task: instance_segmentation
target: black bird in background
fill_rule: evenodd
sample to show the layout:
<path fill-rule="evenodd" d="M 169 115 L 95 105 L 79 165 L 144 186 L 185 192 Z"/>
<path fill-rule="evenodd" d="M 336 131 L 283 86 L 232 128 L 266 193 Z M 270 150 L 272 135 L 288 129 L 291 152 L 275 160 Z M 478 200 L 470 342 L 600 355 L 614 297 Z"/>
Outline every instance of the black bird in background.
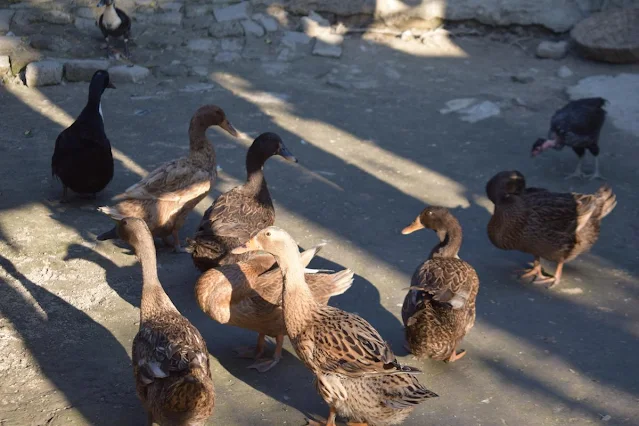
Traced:
<path fill-rule="evenodd" d="M 76 193 L 94 195 L 105 188 L 113 177 L 114 166 L 110 142 L 105 133 L 101 105 L 101 97 L 106 88 L 116 88 L 111 82 L 108 72 L 104 70 L 98 70 L 94 74 L 90 83 L 88 102 L 78 117 L 72 125 L 61 132 L 57 138 L 51 164 L 52 168 L 52 175 L 56 176 L 62 181 L 63 187 L 62 203 L 67 201 L 67 189 L 69 188 Z"/>
<path fill-rule="evenodd" d="M 106 7 L 104 12 L 100 17 L 98 23 L 100 29 L 105 39 L 107 46 L 107 57 L 109 57 L 110 46 L 109 39 L 111 37 L 123 37 L 124 41 L 124 54 L 127 58 L 130 56 L 128 48 L 128 43 L 130 35 L 131 24 L 131 20 L 124 11 L 115 7 L 115 0 L 100 0 L 96 7 Z"/>
<path fill-rule="evenodd" d="M 531 154 L 533 157 L 550 148 L 560 150 L 565 146 L 570 146 L 579 158 L 575 172 L 567 176 L 567 178 L 578 177 L 585 177 L 582 171 L 582 162 L 586 149 L 590 151 L 595 159 L 595 170 L 590 179 L 603 178 L 599 171 L 598 155 L 600 150 L 598 145 L 600 133 L 606 118 L 606 111 L 602 108 L 606 101 L 603 97 L 578 99 L 569 103 L 553 115 L 547 140 L 537 139 L 532 148 Z"/>

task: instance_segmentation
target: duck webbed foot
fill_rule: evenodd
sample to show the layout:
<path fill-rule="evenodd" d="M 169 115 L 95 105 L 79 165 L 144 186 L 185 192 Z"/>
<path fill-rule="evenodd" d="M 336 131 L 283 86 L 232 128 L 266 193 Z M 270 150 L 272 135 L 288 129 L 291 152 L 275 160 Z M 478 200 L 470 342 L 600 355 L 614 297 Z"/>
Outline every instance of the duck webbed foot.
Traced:
<path fill-rule="evenodd" d="M 276 338 L 276 348 L 272 359 L 255 359 L 257 361 L 248 367 L 249 368 L 255 369 L 261 373 L 268 371 L 278 364 L 281 359 L 282 355 L 284 336 L 279 334 Z"/>
<path fill-rule="evenodd" d="M 265 334 L 259 334 L 256 346 L 249 346 L 241 347 L 234 349 L 235 356 L 239 358 L 252 359 L 259 359 L 264 352 L 265 346 Z"/>
<path fill-rule="evenodd" d="M 458 353 L 455 347 L 448 359 L 447 358 L 446 362 L 451 363 L 462 358 L 466 355 L 466 351 L 464 350 L 460 350 Z"/>
<path fill-rule="evenodd" d="M 561 278 L 563 266 L 563 262 L 560 262 L 557 267 L 554 277 L 546 277 L 543 279 L 534 281 L 534 284 L 547 285 L 548 290 L 549 289 L 559 284 Z"/>

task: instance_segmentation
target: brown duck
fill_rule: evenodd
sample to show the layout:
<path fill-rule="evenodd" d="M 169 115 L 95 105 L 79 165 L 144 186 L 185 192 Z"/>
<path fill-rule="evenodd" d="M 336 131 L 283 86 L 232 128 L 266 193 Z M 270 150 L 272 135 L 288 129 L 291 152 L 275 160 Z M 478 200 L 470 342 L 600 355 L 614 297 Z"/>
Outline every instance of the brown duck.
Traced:
<path fill-rule="evenodd" d="M 280 137 L 274 133 L 267 132 L 260 135 L 256 138 L 247 152 L 246 163 L 247 179 L 245 183 L 219 196 L 204 214 L 197 232 L 192 240 L 189 240 L 189 247 L 195 266 L 203 272 L 215 266 L 235 263 L 247 259 L 253 255 L 234 255 L 230 253 L 232 249 L 244 243 L 256 232 L 266 227 L 274 224 L 275 212 L 263 171 L 264 164 L 272 156 L 279 155 L 289 161 L 298 162 L 286 147 Z"/>
<path fill-rule="evenodd" d="M 398 424 L 405 420 L 417 405 L 425 399 L 438 396 L 419 383 L 415 376 L 420 371 L 414 368 L 400 365 L 390 347 L 373 327 L 359 316 L 317 302 L 305 280 L 304 270 L 297 245 L 288 233 L 277 227 L 268 227 L 258 233 L 246 243 L 232 251 L 238 254 L 254 250 L 263 250 L 273 255 L 277 260 L 283 279 L 282 309 L 286 331 L 298 356 L 316 377 L 316 387 L 331 409 L 326 426 L 335 426 L 336 414 L 348 418 L 352 425 L 366 425 L 377 426 Z"/>
<path fill-rule="evenodd" d="M 526 271 L 522 278 L 534 277 L 533 282 L 540 284 L 547 284 L 551 287 L 559 283 L 561 278 L 563 265 L 591 248 L 599 237 L 601 220 L 609 214 L 616 206 L 616 197 L 609 185 L 604 185 L 595 194 L 563 193 L 555 193 L 539 188 L 527 188 L 524 176 L 519 171 L 504 171 L 495 175 L 486 185 L 487 196 L 495 205 L 494 213 L 488 225 L 488 234 L 491 241 L 496 247 L 505 250 L 517 250 L 534 255 L 534 267 Z M 544 276 L 540 261 L 541 257 L 558 263 L 554 278 Z"/>
<path fill-rule="evenodd" d="M 124 218 L 117 224 L 117 232 L 120 238 L 132 245 L 140 261 L 142 268 L 142 297 L 140 307 L 140 328 L 133 341 L 132 354 L 132 362 L 137 393 L 148 415 L 148 424 L 157 423 L 163 425 L 202 425 L 213 414 L 215 393 L 210 370 L 207 346 L 199 331 L 179 312 L 163 289 L 157 275 L 155 249 L 151 233 L 143 220 L 135 218 Z"/>
<path fill-rule="evenodd" d="M 452 362 L 464 356 L 466 351 L 457 352 L 457 347 L 463 338 L 474 325 L 475 317 L 475 301 L 479 288 L 479 279 L 473 267 L 457 257 L 462 241 L 462 229 L 458 221 L 445 207 L 426 207 L 413 223 L 402 230 L 405 235 L 425 228 L 434 230 L 441 241 L 432 250 L 428 259 L 417 268 L 412 277 L 410 290 L 405 298 L 402 309 L 402 316 L 409 351 L 417 356 Z"/>
<path fill-rule="evenodd" d="M 281 358 L 283 342 L 286 331 L 282 311 L 282 273 L 275 263 L 275 258 L 268 253 L 231 265 L 225 265 L 206 271 L 198 280 L 195 287 L 196 298 L 201 309 L 215 321 L 259 332 L 256 348 L 241 348 L 236 351 L 240 357 L 253 358 L 257 361 L 249 367 L 264 373 L 276 365 Z M 353 279 L 353 271 L 347 269 L 336 273 L 306 273 L 305 278 L 315 301 L 320 304 L 326 305 L 330 297 L 342 294 L 351 287 Z M 276 349 L 272 359 L 260 359 L 264 352 L 265 336 L 276 337 Z M 300 256 L 304 268 L 324 245 L 322 244 L 305 251 Z"/>
<path fill-rule="evenodd" d="M 217 125 L 235 137 L 238 133 L 227 119 L 223 110 L 216 105 L 205 105 L 197 110 L 191 120 L 189 128 L 190 152 L 188 156 L 164 164 L 148 174 L 143 180 L 127 189 L 124 193 L 113 198 L 120 203 L 112 207 L 100 207 L 99 210 L 113 217 L 136 217 L 144 220 L 154 236 L 160 237 L 177 252 L 184 252 L 180 245 L 178 231 L 183 225 L 188 215 L 203 198 L 207 196 L 214 184 L 217 176 L 215 150 L 204 134 L 209 127 Z M 114 228 L 98 237 L 98 241 L 116 238 L 116 230 Z M 167 240 L 170 235 L 173 239 L 172 244 Z"/>

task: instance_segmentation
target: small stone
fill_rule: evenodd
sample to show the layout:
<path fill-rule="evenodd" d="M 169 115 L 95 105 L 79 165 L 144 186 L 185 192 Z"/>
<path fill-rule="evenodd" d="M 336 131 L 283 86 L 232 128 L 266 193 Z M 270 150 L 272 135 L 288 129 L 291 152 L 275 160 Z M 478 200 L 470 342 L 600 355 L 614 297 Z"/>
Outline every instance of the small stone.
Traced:
<path fill-rule="evenodd" d="M 159 8 L 163 11 L 168 12 L 181 12 L 181 11 L 184 6 L 182 3 L 174 2 L 168 2 L 170 3 L 161 4 Z"/>
<path fill-rule="evenodd" d="M 198 5 L 188 4 L 185 9 L 185 17 L 190 18 L 195 18 L 204 15 L 208 14 L 211 10 L 211 6 L 207 4 L 202 5 Z"/>
<path fill-rule="evenodd" d="M 226 38 L 228 39 L 223 39 L 221 42 L 221 48 L 223 51 L 234 52 L 238 52 L 242 50 L 244 45 L 244 40 L 239 38 Z"/>
<path fill-rule="evenodd" d="M 301 18 L 300 22 L 302 31 L 307 35 L 311 37 L 315 37 L 321 34 L 325 34 L 330 33 L 330 25 L 328 25 L 328 21 L 325 21 L 326 25 L 315 20 L 308 16 Z"/>
<path fill-rule="evenodd" d="M 166 65 L 158 67 L 158 72 L 162 75 L 170 77 L 184 77 L 188 75 L 188 67 L 182 64 L 175 65 Z"/>
<path fill-rule="evenodd" d="M 5 74 L 10 73 L 11 69 L 10 60 L 9 56 L 5 55 L 1 55 L 3 56 L 0 56 L 0 75 L 4 75 Z"/>
<path fill-rule="evenodd" d="M 44 59 L 42 54 L 40 52 L 30 49 L 22 49 L 10 53 L 12 73 L 15 75 L 17 75 L 22 72 L 25 67 L 30 63 L 40 61 Z"/>
<path fill-rule="evenodd" d="M 312 38 L 304 33 L 300 32 L 292 31 L 286 31 L 283 36 L 281 42 L 285 46 L 294 49 L 298 44 L 305 45 L 309 44 Z"/>
<path fill-rule="evenodd" d="M 209 75 L 209 71 L 207 67 L 197 65 L 199 66 L 192 66 L 190 70 L 189 75 L 203 77 L 208 77 Z"/>
<path fill-rule="evenodd" d="M 264 28 L 255 22 L 251 20 L 245 20 L 241 21 L 241 23 L 242 27 L 243 26 L 245 34 L 249 34 L 253 35 L 257 37 L 261 37 L 264 36 L 265 32 Z"/>
<path fill-rule="evenodd" d="M 15 12 L 14 10 L 4 9 L 0 11 L 0 34 L 4 34 L 10 30 L 10 24 Z"/>
<path fill-rule="evenodd" d="M 214 15 L 218 22 L 221 22 L 237 20 L 248 19 L 248 8 L 249 2 L 245 1 L 240 3 L 233 5 L 221 8 L 214 8 Z"/>
<path fill-rule="evenodd" d="M 536 79 L 530 71 L 525 71 L 511 76 L 511 80 L 514 82 L 525 84 L 533 82 Z"/>
<path fill-rule="evenodd" d="M 52 85 L 57 85 L 62 81 L 63 69 L 62 63 L 51 60 L 46 60 L 44 61 L 32 62 L 27 65 L 25 73 L 26 81 L 28 87 L 34 87 Z"/>
<path fill-rule="evenodd" d="M 206 38 L 207 39 L 193 39 L 188 41 L 186 48 L 191 51 L 198 52 L 211 52 L 215 50 L 215 44 L 214 40 Z"/>
<path fill-rule="evenodd" d="M 71 43 L 64 38 L 59 36 L 44 35 L 40 34 L 37 34 L 30 37 L 30 43 L 31 47 L 41 50 L 47 50 L 55 52 L 65 52 L 70 50 L 72 46 Z"/>
<path fill-rule="evenodd" d="M 22 45 L 22 41 L 19 37 L 7 36 L 0 36 L 0 53 L 5 53 L 9 54 L 19 49 Z"/>
<path fill-rule="evenodd" d="M 410 30 L 406 30 L 401 33 L 400 38 L 402 41 L 406 41 L 413 40 L 415 37 L 412 31 Z"/>
<path fill-rule="evenodd" d="M 567 53 L 568 49 L 568 43 L 565 41 L 558 42 L 542 41 L 538 46 L 536 52 L 536 56 L 540 58 L 557 59 L 561 59 L 565 57 Z"/>
<path fill-rule="evenodd" d="M 183 17 L 181 13 L 177 12 L 168 12 L 166 13 L 156 14 L 153 19 L 153 23 L 160 25 L 177 26 L 181 26 Z"/>
<path fill-rule="evenodd" d="M 109 66 L 109 60 L 89 60 L 79 59 L 77 60 L 69 60 L 64 65 L 64 75 L 66 80 L 72 82 L 86 82 L 90 81 L 94 73 L 98 70 L 106 70 Z"/>
<path fill-rule="evenodd" d="M 96 14 L 92 8 L 84 7 L 80 7 L 75 10 L 75 14 L 77 18 L 78 17 L 87 19 L 91 19 L 95 20 L 96 18 Z"/>
<path fill-rule="evenodd" d="M 342 51 L 343 36 L 335 34 L 325 34 L 318 37 L 313 48 L 312 53 L 314 55 L 320 56 L 337 58 L 341 57 Z"/>
<path fill-rule="evenodd" d="M 42 18 L 44 21 L 52 24 L 63 25 L 71 24 L 73 21 L 73 16 L 69 13 L 59 10 L 50 10 L 43 13 Z"/>
<path fill-rule="evenodd" d="M 235 21 L 230 21 L 228 22 L 220 22 L 212 24 L 209 28 L 208 32 L 211 37 L 221 38 L 230 37 L 240 37 L 244 35 L 244 28 L 239 22 Z"/>
<path fill-rule="evenodd" d="M 235 52 L 224 51 L 219 53 L 215 56 L 214 61 L 218 63 L 226 63 L 235 61 L 240 59 L 241 57 L 239 53 Z"/>
<path fill-rule="evenodd" d="M 110 76 L 114 83 L 136 83 L 142 81 L 150 75 L 150 69 L 137 65 L 130 66 L 124 65 L 119 65 L 117 66 L 113 66 L 108 69 Z"/>
<path fill-rule="evenodd" d="M 279 25 L 275 19 L 269 16 L 262 14 L 253 14 L 252 19 L 260 23 L 264 29 L 268 32 L 275 32 L 279 29 Z"/>
<path fill-rule="evenodd" d="M 557 72 L 558 77 L 563 78 L 568 78 L 572 76 L 574 74 L 570 68 L 564 65 L 560 67 Z"/>
<path fill-rule="evenodd" d="M 92 35 L 98 36 L 102 39 L 102 34 L 96 24 L 96 19 L 92 19 L 78 18 L 75 19 L 74 24 L 77 29 L 85 33 Z"/>

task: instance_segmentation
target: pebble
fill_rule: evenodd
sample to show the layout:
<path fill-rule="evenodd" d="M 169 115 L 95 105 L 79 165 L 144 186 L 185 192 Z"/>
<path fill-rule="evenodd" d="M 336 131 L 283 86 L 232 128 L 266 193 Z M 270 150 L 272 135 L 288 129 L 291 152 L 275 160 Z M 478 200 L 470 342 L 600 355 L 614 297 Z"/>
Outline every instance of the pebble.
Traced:
<path fill-rule="evenodd" d="M 9 56 L 5 55 L 0 55 L 0 75 L 8 74 L 11 70 L 10 64 L 10 60 Z"/>
<path fill-rule="evenodd" d="M 117 66 L 113 66 L 108 69 L 110 76 L 114 83 L 137 83 L 145 79 L 150 75 L 150 71 L 148 68 L 137 65 L 130 66 L 124 65 L 119 65 Z"/>
<path fill-rule="evenodd" d="M 511 76 L 511 80 L 514 82 L 520 83 L 524 84 L 531 83 L 536 79 L 530 71 L 525 71 Z"/>
<path fill-rule="evenodd" d="M 237 20 L 248 19 L 248 8 L 249 2 L 245 1 L 233 5 L 221 8 L 214 8 L 214 15 L 218 22 L 232 21 Z"/>
<path fill-rule="evenodd" d="M 27 65 L 25 75 L 26 83 L 28 87 L 34 87 L 60 84 L 62 80 L 63 70 L 63 66 L 61 62 L 50 60 L 46 60 L 44 61 L 32 62 Z"/>
<path fill-rule="evenodd" d="M 79 59 L 77 60 L 70 60 L 65 62 L 64 67 L 64 75 L 66 80 L 72 82 L 86 82 L 90 81 L 95 71 L 108 69 L 109 65 L 109 60 L 91 60 Z"/>
<path fill-rule="evenodd" d="M 241 24 L 244 29 L 244 33 L 247 35 L 251 34 L 257 37 L 262 37 L 265 33 L 265 29 L 257 23 L 251 20 L 244 20 L 240 22 L 242 23 Z"/>
<path fill-rule="evenodd" d="M 253 14 L 252 19 L 260 23 L 264 29 L 268 32 L 276 32 L 279 28 L 277 21 L 273 18 L 269 16 L 262 14 Z"/>
<path fill-rule="evenodd" d="M 10 29 L 10 24 L 13 17 L 15 13 L 15 11 L 6 9 L 4 10 L 0 10 L 0 33 L 5 33 L 9 31 Z"/>
<path fill-rule="evenodd" d="M 232 21 L 228 22 L 220 22 L 212 24 L 209 28 L 208 32 L 211 37 L 221 38 L 228 37 L 240 37 L 244 35 L 244 27 L 237 21 Z"/>
<path fill-rule="evenodd" d="M 536 50 L 536 56 L 540 58 L 555 59 L 561 59 L 565 57 L 567 53 L 568 49 L 568 44 L 566 41 L 554 42 L 546 41 L 542 41 L 538 46 Z"/>
<path fill-rule="evenodd" d="M 325 34 L 318 37 L 313 48 L 312 54 L 318 56 L 337 58 L 341 57 L 342 51 L 343 36 L 335 34 Z"/>
<path fill-rule="evenodd" d="M 574 74 L 570 68 L 564 65 L 560 67 L 557 72 L 558 77 L 563 78 L 568 78 L 574 75 Z"/>

